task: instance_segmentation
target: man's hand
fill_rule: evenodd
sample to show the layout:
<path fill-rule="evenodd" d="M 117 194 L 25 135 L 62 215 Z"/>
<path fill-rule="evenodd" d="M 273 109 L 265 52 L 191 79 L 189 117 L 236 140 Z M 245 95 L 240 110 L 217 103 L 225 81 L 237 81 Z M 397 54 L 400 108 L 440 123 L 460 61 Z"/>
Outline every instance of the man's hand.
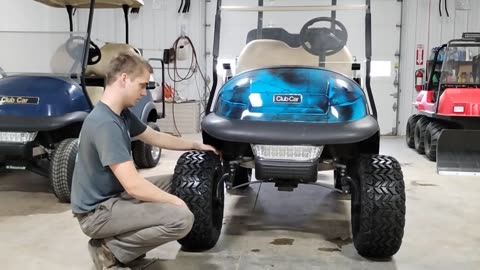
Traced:
<path fill-rule="evenodd" d="M 215 153 L 217 155 L 219 155 L 219 151 L 212 146 L 196 142 L 195 144 L 194 142 L 194 149 L 196 150 L 207 151 L 211 151 Z"/>

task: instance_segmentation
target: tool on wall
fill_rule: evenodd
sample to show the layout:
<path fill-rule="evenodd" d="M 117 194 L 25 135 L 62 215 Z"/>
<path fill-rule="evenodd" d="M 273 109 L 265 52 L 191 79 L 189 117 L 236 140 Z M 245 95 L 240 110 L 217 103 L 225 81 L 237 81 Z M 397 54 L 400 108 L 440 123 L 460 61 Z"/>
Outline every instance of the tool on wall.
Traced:
<path fill-rule="evenodd" d="M 444 0 L 445 12 L 446 10 L 447 17 L 449 17 L 448 7 L 447 4 L 447 0 Z M 442 16 L 442 12 L 441 8 L 442 4 L 442 0 L 439 0 L 439 10 L 440 16 Z"/>
<path fill-rule="evenodd" d="M 190 10 L 191 0 L 181 0 L 181 2 L 180 6 L 178 10 L 178 13 L 188 13 Z"/>

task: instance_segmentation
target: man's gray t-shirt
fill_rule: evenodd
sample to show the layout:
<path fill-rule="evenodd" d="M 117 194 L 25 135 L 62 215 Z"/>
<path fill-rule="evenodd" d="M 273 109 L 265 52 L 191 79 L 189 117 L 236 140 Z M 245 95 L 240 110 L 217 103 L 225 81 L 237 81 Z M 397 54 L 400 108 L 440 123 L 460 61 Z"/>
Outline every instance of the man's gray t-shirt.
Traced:
<path fill-rule="evenodd" d="M 146 129 L 146 125 L 139 120 L 136 116 L 127 109 L 123 110 L 120 116 L 114 113 L 108 106 L 99 101 L 95 107 L 85 120 L 83 124 L 79 140 L 79 148 L 72 181 L 71 203 L 72 207 L 72 212 L 77 214 L 86 213 L 94 210 L 102 202 L 121 193 L 124 189 L 111 170 L 109 165 L 120 163 L 131 160 L 131 138 L 143 133 Z"/>

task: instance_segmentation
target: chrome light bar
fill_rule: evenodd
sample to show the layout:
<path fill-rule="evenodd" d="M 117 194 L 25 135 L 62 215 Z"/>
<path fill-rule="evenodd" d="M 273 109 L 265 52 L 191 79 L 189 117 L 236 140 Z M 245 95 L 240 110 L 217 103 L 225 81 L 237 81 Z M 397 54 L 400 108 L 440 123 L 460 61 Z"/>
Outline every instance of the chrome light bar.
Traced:
<path fill-rule="evenodd" d="M 292 145 L 252 145 L 252 149 L 255 156 L 260 159 L 271 160 L 281 160 L 304 161 L 313 161 L 319 158 L 323 150 L 324 146 L 314 146 Z"/>
<path fill-rule="evenodd" d="M 36 136 L 37 136 L 37 132 L 0 132 L 0 142 L 15 143 L 25 143 L 29 142 L 34 141 Z"/>

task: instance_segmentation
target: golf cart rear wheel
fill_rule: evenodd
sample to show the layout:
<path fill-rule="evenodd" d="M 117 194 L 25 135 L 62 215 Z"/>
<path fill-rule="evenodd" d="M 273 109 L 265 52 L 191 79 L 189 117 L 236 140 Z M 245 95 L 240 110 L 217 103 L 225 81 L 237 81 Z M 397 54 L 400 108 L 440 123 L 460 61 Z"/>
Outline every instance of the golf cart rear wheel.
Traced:
<path fill-rule="evenodd" d="M 353 241 L 355 247 L 361 256 L 375 258 L 383 258 L 393 256 L 399 249 L 402 243 L 402 239 L 404 234 L 405 216 L 405 188 L 402 171 L 400 165 L 396 159 L 392 157 L 379 155 L 363 155 L 355 164 L 351 173 L 353 179 L 356 183 L 357 187 L 352 194 L 352 202 L 351 213 Z"/>
<path fill-rule="evenodd" d="M 416 150 L 419 154 L 423 154 L 425 153 L 424 144 L 424 140 L 425 132 L 426 128 L 429 123 L 429 122 L 428 118 L 424 117 L 422 117 L 416 122 L 415 126 L 414 135 L 414 145 Z"/>
<path fill-rule="evenodd" d="M 50 163 L 50 182 L 54 195 L 58 198 L 60 202 L 64 203 L 68 203 L 70 202 L 72 179 L 75 163 L 76 157 L 78 150 L 78 139 L 67 139 L 62 141 L 53 153 L 52 159 Z"/>
<path fill-rule="evenodd" d="M 419 115 L 412 115 L 408 120 L 406 127 L 406 142 L 408 146 L 408 147 L 413 148 L 415 147 L 414 140 L 414 132 L 416 123 L 421 116 Z"/>
<path fill-rule="evenodd" d="M 214 247 L 219 238 L 222 227 L 224 206 L 224 191 L 223 184 L 218 188 L 218 183 L 222 176 L 223 171 L 219 157 L 211 152 L 191 151 L 182 155 L 177 162 L 172 182 L 174 194 L 184 200 L 194 215 L 195 219 L 192 229 L 188 235 L 178 241 L 182 246 L 185 251 L 197 251 L 206 250 Z"/>
<path fill-rule="evenodd" d="M 158 163 L 160 159 L 161 153 L 161 148 L 154 146 L 146 144 L 139 140 L 132 142 L 132 149 L 133 159 L 136 165 L 140 168 L 151 168 L 155 167 Z M 148 126 L 157 131 L 160 131 L 159 127 L 153 122 L 148 122 Z"/>
<path fill-rule="evenodd" d="M 436 161 L 436 153 L 438 140 L 443 129 L 443 126 L 440 124 L 435 122 L 431 122 L 431 123 L 427 125 L 424 137 L 424 143 L 425 155 L 428 159 L 432 161 Z"/>

